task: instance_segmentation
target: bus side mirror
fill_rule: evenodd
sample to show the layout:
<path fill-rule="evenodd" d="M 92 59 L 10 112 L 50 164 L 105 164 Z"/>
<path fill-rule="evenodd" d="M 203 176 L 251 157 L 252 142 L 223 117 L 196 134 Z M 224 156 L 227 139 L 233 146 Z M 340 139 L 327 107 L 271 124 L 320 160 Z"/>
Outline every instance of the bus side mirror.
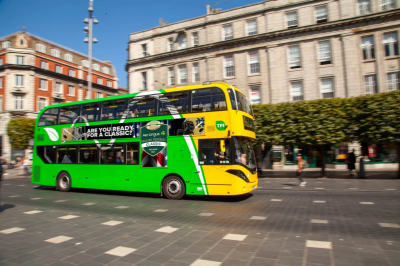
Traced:
<path fill-rule="evenodd" d="M 225 141 L 223 140 L 222 140 L 220 142 L 220 148 L 221 152 L 224 152 L 225 154 L 226 150 L 225 145 Z"/>

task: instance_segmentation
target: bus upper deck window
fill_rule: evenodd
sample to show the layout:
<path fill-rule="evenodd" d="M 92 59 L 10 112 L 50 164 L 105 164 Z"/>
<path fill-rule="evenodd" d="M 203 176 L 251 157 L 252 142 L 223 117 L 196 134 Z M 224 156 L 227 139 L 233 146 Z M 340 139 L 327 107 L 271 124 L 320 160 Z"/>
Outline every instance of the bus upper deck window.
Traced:
<path fill-rule="evenodd" d="M 46 126 L 55 125 L 57 124 L 57 120 L 59 109 L 57 108 L 52 108 L 47 110 L 41 115 L 41 116 L 38 123 L 38 126 Z"/>
<path fill-rule="evenodd" d="M 205 89 L 193 90 L 192 93 L 192 112 L 202 112 L 215 111 L 226 110 L 226 103 L 225 96 L 222 90 L 218 88 L 213 88 L 209 89 Z"/>
<path fill-rule="evenodd" d="M 102 107 L 102 111 L 101 120 L 121 119 L 125 110 L 125 99 L 121 99 L 123 100 L 118 100 L 103 102 Z"/>
<path fill-rule="evenodd" d="M 79 114 L 79 105 L 74 105 L 76 106 L 69 106 L 61 107 L 60 110 L 60 124 L 72 124 L 75 120 Z"/>
<path fill-rule="evenodd" d="M 97 121 L 99 120 L 100 112 L 100 107 L 99 109 L 100 103 L 98 102 L 94 103 L 90 103 L 84 104 L 82 106 L 80 122 L 86 122 Z"/>
<path fill-rule="evenodd" d="M 155 98 L 151 96 L 146 96 L 144 97 L 137 97 L 128 99 L 128 103 L 129 113 L 127 117 L 127 118 L 138 117 L 145 117 L 157 115 L 155 113 Z"/>
<path fill-rule="evenodd" d="M 168 93 L 160 97 L 159 114 L 160 115 L 168 115 L 175 112 L 182 113 L 186 113 L 189 111 L 188 108 L 188 94 L 187 90 L 182 92 Z"/>

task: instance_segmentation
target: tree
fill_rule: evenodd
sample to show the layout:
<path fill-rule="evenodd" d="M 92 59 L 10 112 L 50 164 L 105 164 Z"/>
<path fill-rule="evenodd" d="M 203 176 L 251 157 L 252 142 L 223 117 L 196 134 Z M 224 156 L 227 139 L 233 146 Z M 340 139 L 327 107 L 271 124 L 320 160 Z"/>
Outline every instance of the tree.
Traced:
<path fill-rule="evenodd" d="M 400 91 L 393 91 L 395 92 L 382 93 L 369 96 L 365 96 L 357 97 L 352 99 L 355 112 L 352 123 L 354 124 L 354 138 L 362 143 L 371 144 L 375 143 L 378 144 L 389 144 L 397 146 L 397 153 L 399 158 L 400 156 Z M 400 159 L 399 164 L 398 178 L 400 178 Z"/>
<path fill-rule="evenodd" d="M 26 149 L 28 146 L 29 140 L 34 138 L 34 133 L 35 119 L 25 118 L 17 118 L 15 119 L 11 119 L 7 127 L 7 133 L 9 137 L 12 141 L 11 140 L 11 145 L 13 148 L 20 149 Z"/>

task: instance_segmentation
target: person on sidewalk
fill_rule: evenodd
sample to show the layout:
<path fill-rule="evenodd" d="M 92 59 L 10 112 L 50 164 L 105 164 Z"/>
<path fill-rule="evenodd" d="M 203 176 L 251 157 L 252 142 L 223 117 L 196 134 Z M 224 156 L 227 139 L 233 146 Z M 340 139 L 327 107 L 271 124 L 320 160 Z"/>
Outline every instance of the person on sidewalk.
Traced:
<path fill-rule="evenodd" d="M 298 164 L 297 162 L 298 168 L 296 172 L 296 175 L 299 180 L 300 183 L 299 186 L 305 186 L 306 182 L 303 181 L 302 177 L 303 163 L 303 159 L 301 154 L 299 152 L 297 155 Z"/>
<path fill-rule="evenodd" d="M 352 152 L 348 153 L 347 156 L 346 161 L 349 172 L 349 175 L 352 176 L 353 176 L 352 170 L 355 170 L 355 167 L 356 157 L 354 153 L 355 150 L 353 148 Z"/>
<path fill-rule="evenodd" d="M 1 156 L 0 157 L 0 166 L 2 169 L 2 174 L 4 175 L 8 175 L 8 173 L 6 173 L 7 162 L 8 161 Z"/>

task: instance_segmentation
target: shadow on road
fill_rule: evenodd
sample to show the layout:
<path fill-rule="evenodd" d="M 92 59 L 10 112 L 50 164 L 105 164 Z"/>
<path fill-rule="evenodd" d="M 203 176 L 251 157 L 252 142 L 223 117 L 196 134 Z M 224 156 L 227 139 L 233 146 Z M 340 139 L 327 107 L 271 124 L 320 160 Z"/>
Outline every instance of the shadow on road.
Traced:
<path fill-rule="evenodd" d="M 4 204 L 0 206 L 0 214 L 4 212 L 5 210 L 10 209 L 15 207 L 15 205 L 9 204 Z"/>

